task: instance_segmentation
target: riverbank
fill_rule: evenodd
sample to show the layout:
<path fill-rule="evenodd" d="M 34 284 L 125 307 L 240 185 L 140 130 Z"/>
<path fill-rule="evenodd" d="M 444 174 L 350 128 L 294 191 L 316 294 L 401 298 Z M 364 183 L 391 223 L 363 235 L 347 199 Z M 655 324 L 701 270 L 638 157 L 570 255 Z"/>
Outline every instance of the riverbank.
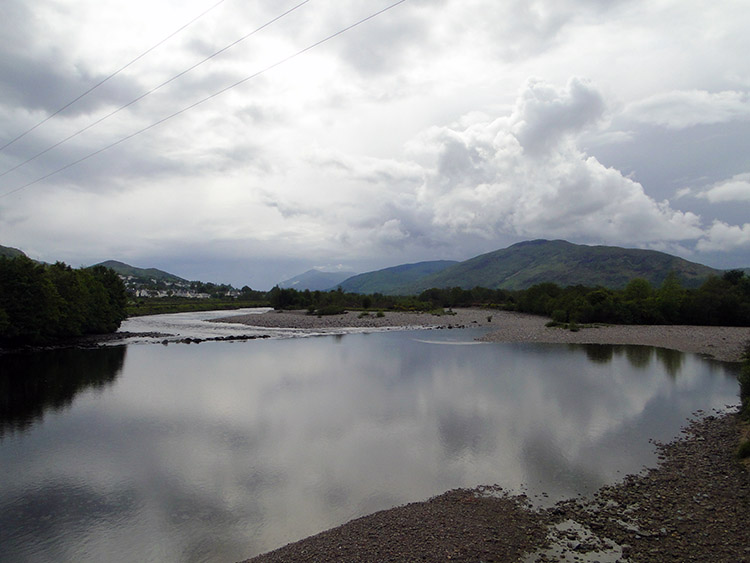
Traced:
<path fill-rule="evenodd" d="M 524 342 L 590 344 L 642 345 L 666 348 L 709 356 L 721 361 L 739 362 L 746 347 L 750 341 L 750 327 L 687 326 L 679 325 L 602 325 L 581 328 L 577 331 L 545 326 L 549 319 L 545 317 L 506 311 L 478 309 L 454 309 L 454 315 L 434 315 L 429 313 L 385 312 L 379 318 L 374 312 L 364 317 L 354 311 L 344 314 L 318 317 L 302 311 L 270 311 L 266 313 L 245 315 L 215 319 L 222 322 L 236 323 L 265 328 L 290 328 L 329 331 L 345 328 L 381 329 L 414 327 L 443 328 L 468 327 L 483 327 L 491 329 L 481 340 L 496 342 Z"/>
<path fill-rule="evenodd" d="M 736 414 L 698 417 L 685 428 L 683 438 L 667 445 L 657 445 L 660 461 L 657 467 L 600 490 L 594 498 L 563 501 L 548 509 L 533 509 L 526 497 L 505 495 L 493 489 L 461 490 L 451 491 L 422 503 L 415 503 L 373 514 L 249 560 L 254 563 L 343 561 L 352 562 L 397 561 L 522 561 L 526 563 L 559 561 L 708 562 L 750 562 L 750 545 L 747 540 L 750 523 L 750 473 L 734 457 L 739 431 Z"/>
<path fill-rule="evenodd" d="M 212 319 L 217 322 L 239 324 L 260 328 L 313 330 L 328 334 L 350 328 L 380 330 L 418 328 L 444 329 L 482 327 L 491 330 L 480 339 L 489 342 L 523 342 L 584 344 L 646 345 L 705 355 L 720 361 L 740 362 L 745 349 L 750 342 L 750 327 L 685 326 L 681 325 L 607 325 L 585 326 L 576 331 L 546 326 L 549 319 L 545 317 L 514 312 L 485 309 L 454 309 L 451 314 L 438 315 L 421 312 L 384 312 L 380 315 L 374 312 L 364 315 L 357 312 L 326 316 L 308 315 L 306 311 L 270 311 L 259 314 L 237 315 Z M 135 337 L 161 339 L 170 338 L 170 334 L 118 332 L 104 335 L 90 335 L 40 346 L 28 346 L 16 348 L 0 348 L 0 353 L 44 350 L 71 347 L 91 348 L 104 344 L 116 344 Z M 237 335 L 207 340 L 248 340 L 247 336 Z M 191 343 L 203 341 L 199 339 L 189 339 Z"/>

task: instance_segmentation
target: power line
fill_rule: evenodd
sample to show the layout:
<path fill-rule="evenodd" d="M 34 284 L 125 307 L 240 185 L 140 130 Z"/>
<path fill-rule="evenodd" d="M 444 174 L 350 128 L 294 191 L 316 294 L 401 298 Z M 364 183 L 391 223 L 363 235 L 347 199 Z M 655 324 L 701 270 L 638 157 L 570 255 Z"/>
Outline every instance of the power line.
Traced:
<path fill-rule="evenodd" d="M 74 104 L 117 75 L 148 54 L 201 18 L 224 2 L 226 0 L 220 0 L 203 12 L 154 45 L 120 68 L 112 73 L 66 104 L 45 118 L 29 129 L 17 136 L 0 147 L 0 151 L 4 150 Z"/>
<path fill-rule="evenodd" d="M 200 105 L 233 89 L 315 48 L 388 11 L 407 1 L 399 0 L 386 7 L 290 55 L 196 102 L 112 143 L 32 181 L 10 191 L 0 194 L 0 198 L 6 197 L 34 185 L 83 162 L 160 125 L 171 119 L 189 111 Z"/>
<path fill-rule="evenodd" d="M 257 28 L 210 55 L 174 76 L 147 91 L 129 102 L 96 120 L 83 128 L 55 143 L 18 164 L 0 173 L 0 178 L 20 168 L 92 128 L 123 110 L 135 104 L 146 97 L 205 63 L 264 29 L 311 1 L 312 0 L 303 0 L 303 1 Z"/>

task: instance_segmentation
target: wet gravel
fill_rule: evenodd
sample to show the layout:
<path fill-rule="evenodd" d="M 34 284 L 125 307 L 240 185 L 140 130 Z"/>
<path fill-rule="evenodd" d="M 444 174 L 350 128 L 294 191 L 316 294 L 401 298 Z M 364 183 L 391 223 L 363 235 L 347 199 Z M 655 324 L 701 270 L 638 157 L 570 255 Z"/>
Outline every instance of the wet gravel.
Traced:
<path fill-rule="evenodd" d="M 260 563 L 295 561 L 349 561 L 354 562 L 409 561 L 596 562 L 684 562 L 735 563 L 750 562 L 750 474 L 735 456 L 740 431 L 735 414 L 700 415 L 685 428 L 683 437 L 669 444 L 656 444 L 660 459 L 658 466 L 601 489 L 593 498 L 562 501 L 549 509 L 533 508 L 526 497 L 505 494 L 495 488 L 451 491 L 429 500 L 375 513 L 247 561 Z"/>
<path fill-rule="evenodd" d="M 686 436 L 682 440 L 664 445 L 657 445 L 661 460 L 658 467 L 638 476 L 629 476 L 621 483 L 601 489 L 593 501 L 560 503 L 553 511 L 558 518 L 571 519 L 584 524 L 599 537 L 606 537 L 622 547 L 622 555 L 630 561 L 679 562 L 693 561 L 708 562 L 750 562 L 750 478 L 747 470 L 735 457 L 739 433 L 736 417 L 711 415 L 694 421 L 684 430 Z"/>
<path fill-rule="evenodd" d="M 344 561 L 349 562 L 487 561 L 518 561 L 529 546 L 544 544 L 549 516 L 529 509 L 525 497 L 504 495 L 495 489 L 473 490 L 460 489 L 451 491 L 422 503 L 413 503 L 354 520 L 341 526 L 250 560 L 255 563 Z"/>

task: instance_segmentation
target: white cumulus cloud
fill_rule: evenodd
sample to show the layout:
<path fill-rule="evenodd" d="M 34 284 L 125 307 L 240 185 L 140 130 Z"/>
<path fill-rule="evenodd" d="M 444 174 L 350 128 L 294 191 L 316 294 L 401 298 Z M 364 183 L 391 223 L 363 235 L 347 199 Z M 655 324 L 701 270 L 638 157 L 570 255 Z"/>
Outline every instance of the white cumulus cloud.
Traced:
<path fill-rule="evenodd" d="M 727 180 L 718 183 L 698 193 L 697 197 L 705 199 L 712 203 L 727 202 L 750 202 L 750 173 L 736 175 Z"/>
<path fill-rule="evenodd" d="M 700 239 L 696 246 L 697 250 L 705 252 L 716 251 L 731 251 L 741 249 L 746 249 L 750 250 L 750 223 L 746 223 L 742 226 L 736 225 L 730 225 L 721 221 L 715 221 L 708 231 L 705 238 Z"/>
<path fill-rule="evenodd" d="M 641 185 L 584 153 L 575 144 L 575 136 L 602 118 L 605 108 L 603 97 L 594 87 L 579 79 L 571 79 L 564 89 L 531 80 L 520 93 L 514 111 L 506 118 L 474 124 L 466 128 L 432 128 L 422 139 L 422 155 L 431 151 L 434 155 L 432 168 L 425 173 L 426 181 L 419 191 L 420 204 L 431 209 L 434 223 L 450 230 L 484 235 L 489 238 L 504 233 L 527 237 L 545 236 L 643 245 L 652 241 L 697 239 L 702 233 L 699 216 L 673 209 L 668 202 L 658 202 L 647 195 Z"/>

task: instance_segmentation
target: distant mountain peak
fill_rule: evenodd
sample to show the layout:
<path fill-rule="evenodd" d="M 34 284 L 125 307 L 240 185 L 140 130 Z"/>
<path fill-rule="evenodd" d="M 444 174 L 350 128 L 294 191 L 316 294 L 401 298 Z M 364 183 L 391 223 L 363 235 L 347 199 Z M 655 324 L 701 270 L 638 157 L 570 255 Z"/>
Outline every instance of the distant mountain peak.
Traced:
<path fill-rule="evenodd" d="M 290 288 L 299 290 L 324 291 L 334 288 L 340 283 L 354 275 L 354 272 L 338 271 L 331 272 L 313 268 L 303 273 L 281 282 L 278 287 L 285 288 Z"/>

